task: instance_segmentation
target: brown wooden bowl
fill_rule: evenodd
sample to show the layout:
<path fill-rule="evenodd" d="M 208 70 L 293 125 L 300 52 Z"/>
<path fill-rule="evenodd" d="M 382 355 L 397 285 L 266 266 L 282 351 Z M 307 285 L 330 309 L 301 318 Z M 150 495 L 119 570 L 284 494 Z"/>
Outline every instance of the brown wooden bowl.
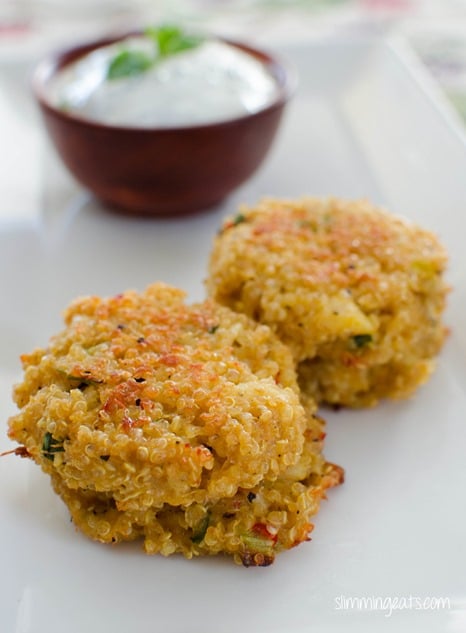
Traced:
<path fill-rule="evenodd" d="M 262 162 L 271 146 L 294 83 L 287 68 L 271 54 L 237 42 L 227 41 L 264 63 L 276 80 L 279 88 L 276 101 L 257 112 L 226 121 L 200 125 L 165 128 L 140 128 L 108 125 L 88 120 L 56 108 L 47 97 L 47 84 L 56 72 L 95 49 L 117 42 L 127 36 L 103 39 L 54 54 L 42 61 L 33 74 L 33 90 L 42 112 L 48 134 L 65 165 L 78 181 L 111 207 L 138 214 L 163 215 L 188 213 L 213 206 L 252 175 Z"/>

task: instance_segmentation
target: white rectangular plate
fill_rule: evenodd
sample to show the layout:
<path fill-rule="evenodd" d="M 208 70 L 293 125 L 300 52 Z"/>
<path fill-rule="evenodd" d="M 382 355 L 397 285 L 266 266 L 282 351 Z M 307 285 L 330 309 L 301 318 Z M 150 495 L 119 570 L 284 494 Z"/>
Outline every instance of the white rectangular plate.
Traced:
<path fill-rule="evenodd" d="M 432 380 L 409 401 L 384 404 L 370 411 L 323 413 L 328 420 L 327 458 L 345 467 L 348 481 L 330 494 L 316 518 L 312 541 L 279 556 L 272 568 L 243 569 L 224 557 L 187 561 L 180 557 L 146 557 L 138 544 L 110 547 L 94 543 L 74 531 L 66 510 L 36 466 L 13 456 L 0 459 L 0 629 L 6 633 L 184 633 L 280 633 L 406 631 L 415 632 L 464 631 L 466 627 L 466 549 L 463 544 L 466 521 L 466 332 L 466 249 L 463 245 L 466 223 L 466 147 L 429 93 L 428 83 L 416 74 L 404 50 L 379 42 L 316 43 L 285 51 L 298 68 L 301 82 L 269 159 L 255 177 L 217 209 L 191 217 L 171 220 L 142 220 L 111 214 L 75 185 L 58 164 L 49 148 L 44 145 L 41 191 L 36 208 L 20 215 L 17 208 L 0 218 L 0 450 L 12 448 L 5 436 L 7 418 L 14 410 L 10 395 L 12 383 L 20 377 L 19 354 L 45 342 L 60 326 L 60 311 L 76 295 L 95 293 L 109 295 L 130 287 L 141 289 L 157 279 L 185 288 L 191 301 L 201 299 L 210 244 L 223 216 L 242 202 L 253 203 L 263 195 L 296 197 L 305 194 L 367 197 L 437 232 L 452 255 L 449 278 L 453 286 L 447 319 L 453 330 Z M 420 599 L 447 598 L 446 608 L 420 609 Z M 358 610 L 349 598 L 365 598 Z"/>

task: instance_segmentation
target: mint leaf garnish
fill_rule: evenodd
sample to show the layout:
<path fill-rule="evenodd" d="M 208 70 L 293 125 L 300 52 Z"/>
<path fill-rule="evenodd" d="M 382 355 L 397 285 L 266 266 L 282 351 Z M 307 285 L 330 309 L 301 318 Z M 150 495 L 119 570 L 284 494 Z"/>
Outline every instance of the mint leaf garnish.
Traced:
<path fill-rule="evenodd" d="M 145 72 L 155 65 L 159 60 L 184 51 L 198 47 L 204 41 L 203 37 L 187 34 L 178 27 L 170 25 L 164 25 L 159 27 L 150 27 L 145 30 L 145 35 L 154 42 L 155 48 L 153 56 L 142 51 L 127 49 L 122 49 L 111 61 L 107 71 L 107 79 L 112 80 L 139 75 Z"/>
<path fill-rule="evenodd" d="M 153 64 L 153 59 L 151 58 L 145 53 L 141 51 L 134 51 L 125 49 L 120 52 L 112 59 L 107 72 L 107 78 L 111 80 L 131 76 L 138 75 L 148 70 Z"/>
<path fill-rule="evenodd" d="M 185 33 L 178 27 L 170 25 L 165 25 L 158 27 L 151 27 L 146 30 L 146 35 L 152 39 L 157 44 L 158 53 L 160 57 L 166 57 L 184 51 L 197 47 L 202 43 L 203 38 Z"/>

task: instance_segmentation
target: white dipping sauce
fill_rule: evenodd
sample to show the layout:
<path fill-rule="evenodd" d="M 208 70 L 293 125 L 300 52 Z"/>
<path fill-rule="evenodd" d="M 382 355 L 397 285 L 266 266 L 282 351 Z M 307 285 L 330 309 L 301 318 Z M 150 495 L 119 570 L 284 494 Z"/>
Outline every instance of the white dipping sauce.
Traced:
<path fill-rule="evenodd" d="M 275 100 L 279 91 L 277 82 L 265 65 L 251 55 L 235 47 L 219 41 L 209 40 L 197 47 L 162 59 L 149 70 L 137 76 L 108 80 L 107 73 L 110 61 L 123 49 L 151 51 L 151 44 L 145 37 L 127 39 L 120 43 L 98 49 L 59 71 L 50 81 L 48 88 L 48 97 L 53 105 L 83 118 L 107 124 L 131 127 L 173 127 L 218 122 L 261 110 Z"/>

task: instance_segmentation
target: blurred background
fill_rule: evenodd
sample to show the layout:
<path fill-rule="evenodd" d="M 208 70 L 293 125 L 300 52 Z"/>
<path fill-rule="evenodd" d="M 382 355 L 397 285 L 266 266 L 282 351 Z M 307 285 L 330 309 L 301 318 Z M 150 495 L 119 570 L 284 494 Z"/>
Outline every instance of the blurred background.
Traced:
<path fill-rule="evenodd" d="M 0 170 L 3 182 L 3 194 L 0 203 L 0 218 L 13 208 L 26 212 L 36 207 L 41 175 L 36 166 L 40 160 L 40 130 L 37 124 L 37 111 L 30 92 L 31 72 L 38 60 L 47 52 L 104 34 L 118 33 L 131 28 L 166 21 L 185 23 L 193 27 L 269 46 L 309 40 L 313 38 L 337 38 L 365 36 L 386 37 L 401 35 L 409 42 L 448 99 L 460 121 L 466 124 L 466 0 L 77 0 L 0 0 Z"/>
<path fill-rule="evenodd" d="M 303 39 L 314 37 L 336 37 L 350 33 L 375 33 L 383 36 L 395 31 L 407 36 L 458 110 L 466 118 L 466 0 L 78 0 L 0 0 L 0 71 L 4 79 L 13 65 L 16 80 L 46 51 L 103 33 L 119 32 L 128 28 L 161 21 L 182 21 L 226 35 L 245 38 L 267 44 L 276 41 Z"/>

